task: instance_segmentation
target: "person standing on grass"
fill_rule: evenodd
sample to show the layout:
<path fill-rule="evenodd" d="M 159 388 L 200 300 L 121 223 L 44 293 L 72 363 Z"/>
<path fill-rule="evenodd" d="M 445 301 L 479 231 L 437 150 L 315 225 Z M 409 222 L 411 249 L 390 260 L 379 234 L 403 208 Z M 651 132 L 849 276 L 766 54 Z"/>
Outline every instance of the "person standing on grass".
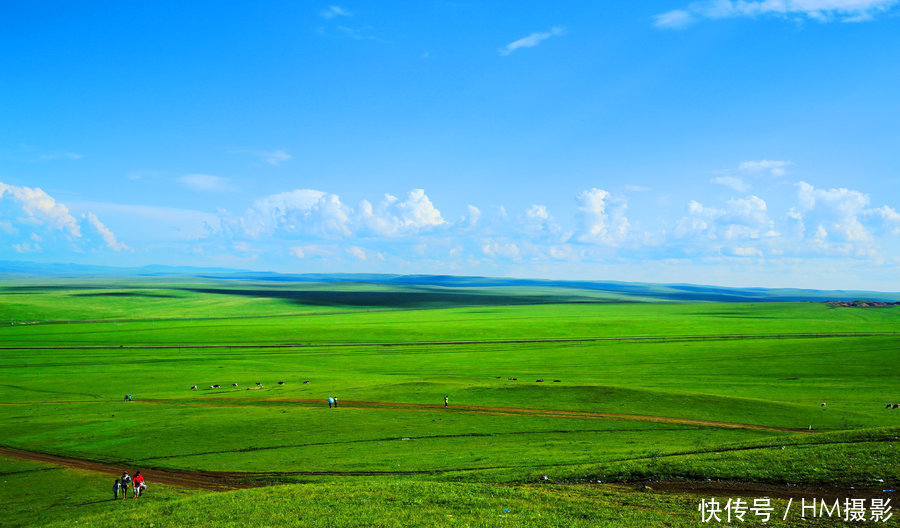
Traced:
<path fill-rule="evenodd" d="M 333 398 L 334 402 L 334 407 L 337 408 L 338 404 L 338 399 L 335 397 Z"/>
<path fill-rule="evenodd" d="M 121 479 L 120 477 L 122 496 L 123 500 L 126 498 L 129 485 L 132 479 L 127 472 L 123 472 Z"/>
<path fill-rule="evenodd" d="M 118 493 L 120 489 L 121 484 L 119 479 L 117 477 L 114 482 L 113 490 L 114 496 L 114 500 L 118 499 Z"/>
<path fill-rule="evenodd" d="M 444 400 L 445 408 L 448 407 L 449 401 L 449 396 L 445 395 Z"/>
<path fill-rule="evenodd" d="M 335 403 L 335 399 L 332 397 L 328 397 L 328 402 L 329 408 L 331 408 L 333 407 Z"/>
<path fill-rule="evenodd" d="M 133 499 L 141 496 L 144 489 L 146 489 L 146 485 L 144 481 L 144 478 L 140 472 L 137 473 L 133 480 Z"/>

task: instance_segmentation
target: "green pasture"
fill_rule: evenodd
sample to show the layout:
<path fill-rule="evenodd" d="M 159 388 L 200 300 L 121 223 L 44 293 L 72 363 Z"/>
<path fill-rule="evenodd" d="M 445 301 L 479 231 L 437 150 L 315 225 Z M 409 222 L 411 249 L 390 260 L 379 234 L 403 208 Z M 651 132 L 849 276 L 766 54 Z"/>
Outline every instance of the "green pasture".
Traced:
<path fill-rule="evenodd" d="M 900 307 L 837 308 L 817 303 L 616 302 L 614 294 L 556 288 L 450 288 L 348 284 L 264 284 L 238 281 L 94 279 L 81 284 L 19 281 L 0 285 L 0 377 L 0 422 L 3 446 L 138 467 L 261 473 L 255 479 L 294 486 L 216 494 L 177 491 L 129 508 L 125 518 L 158 526 L 211 525 L 202 512 L 252 517 L 264 505 L 277 517 L 297 514 L 282 499 L 290 495 L 319 522 L 323 511 L 311 494 L 342 497 L 334 526 L 365 525 L 394 508 L 408 524 L 447 525 L 451 513 L 461 525 L 606 525 L 636 526 L 671 517 L 672 526 L 693 525 L 696 514 L 689 498 L 585 487 L 522 486 L 533 482 L 634 481 L 684 478 L 839 485 L 898 484 L 900 412 L 883 406 L 900 401 Z M 12 505 L 25 526 L 40 517 L 28 508 L 27 482 L 0 487 L 0 503 Z M 93 504 L 77 510 L 83 522 L 105 527 L 115 515 Z M 61 468 L 20 472 L 20 461 L 2 475 L 21 483 Z M 71 501 L 62 500 L 42 522 L 63 524 Z M 519 517 L 493 517 L 503 500 L 516 505 Z M 327 396 L 338 396 L 340 407 L 328 409 Z M 306 344 L 311 346 L 264 347 L 273 344 Z"/>

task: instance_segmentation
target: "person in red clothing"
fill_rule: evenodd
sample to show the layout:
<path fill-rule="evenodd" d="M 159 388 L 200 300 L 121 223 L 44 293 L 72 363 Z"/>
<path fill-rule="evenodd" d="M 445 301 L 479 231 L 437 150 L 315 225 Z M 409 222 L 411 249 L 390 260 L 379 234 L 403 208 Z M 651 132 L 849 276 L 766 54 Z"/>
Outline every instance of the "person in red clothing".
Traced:
<path fill-rule="evenodd" d="M 133 498 L 141 496 L 144 489 L 146 489 L 144 478 L 140 472 L 138 472 L 132 481 L 133 485 Z"/>

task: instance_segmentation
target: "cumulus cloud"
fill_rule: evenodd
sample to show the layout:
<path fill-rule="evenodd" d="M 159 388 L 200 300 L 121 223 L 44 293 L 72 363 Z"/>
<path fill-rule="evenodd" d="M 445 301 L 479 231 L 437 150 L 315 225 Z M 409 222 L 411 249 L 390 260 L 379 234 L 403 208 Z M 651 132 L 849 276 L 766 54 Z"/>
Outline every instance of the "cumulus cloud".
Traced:
<path fill-rule="evenodd" d="M 576 196 L 579 203 L 578 212 L 579 230 L 575 240 L 585 243 L 615 246 L 624 241 L 628 235 L 629 223 L 625 215 L 626 204 L 622 201 L 612 200 L 609 192 L 595 187 L 581 192 Z"/>
<path fill-rule="evenodd" d="M 519 49 L 534 47 L 552 37 L 566 34 L 564 28 L 557 26 L 545 32 L 537 32 L 507 44 L 499 50 L 499 54 L 505 56 L 510 54 Z"/>
<path fill-rule="evenodd" d="M 659 28 L 680 29 L 687 27 L 702 19 L 722 19 L 729 18 L 771 16 L 792 18 L 802 20 L 858 22 L 871 19 L 876 15 L 893 10 L 900 0 L 709 0 L 692 3 L 685 7 L 665 12 L 654 17 L 654 25 Z"/>
<path fill-rule="evenodd" d="M 70 213 L 66 206 L 57 202 L 40 188 L 34 188 L 13 186 L 0 183 L 0 200 L 9 200 L 20 208 L 19 222 L 34 226 L 46 226 L 66 233 L 73 238 L 81 238 L 81 232 L 78 222 Z"/>
<path fill-rule="evenodd" d="M 415 189 L 409 192 L 403 201 L 387 193 L 377 205 L 363 199 L 356 208 L 345 205 L 337 195 L 311 189 L 299 189 L 265 197 L 255 202 L 242 216 L 236 217 L 223 213 L 222 224 L 232 235 L 256 238 L 269 235 L 285 238 L 311 237 L 329 239 L 336 239 L 357 236 L 403 237 L 440 226 L 447 223 L 422 189 Z"/>
<path fill-rule="evenodd" d="M 789 217 L 794 223 L 794 234 L 813 243 L 818 249 L 848 252 L 855 248 L 859 250 L 872 241 L 872 236 L 863 224 L 861 220 L 869 204 L 869 197 L 861 192 L 844 188 L 826 189 L 818 189 L 802 180 L 796 184 L 798 205 L 789 211 Z"/>
<path fill-rule="evenodd" d="M 766 202 L 759 197 L 751 195 L 745 198 L 727 200 L 725 208 L 707 207 L 693 200 L 688 203 L 688 215 L 680 220 L 675 230 L 675 235 L 679 237 L 700 237 L 711 240 L 730 241 L 743 241 L 775 236 L 774 223 L 768 215 Z"/>
<path fill-rule="evenodd" d="M 96 239 L 103 246 L 116 251 L 127 250 L 127 246 L 119 241 L 113 232 L 105 226 L 92 211 L 81 216 L 81 222 L 72 214 L 67 206 L 59 202 L 40 188 L 10 185 L 0 182 L 0 239 L 7 243 L 18 252 L 35 252 L 47 249 L 58 249 L 56 242 L 63 242 L 62 249 L 79 251 L 85 248 L 97 247 L 92 242 Z"/>
<path fill-rule="evenodd" d="M 401 200 L 387 193 L 383 199 L 376 207 L 366 200 L 361 201 L 356 212 L 357 223 L 363 232 L 381 236 L 401 236 L 445 224 L 440 212 L 433 204 L 422 189 L 414 189 L 408 193 L 405 199 Z"/>

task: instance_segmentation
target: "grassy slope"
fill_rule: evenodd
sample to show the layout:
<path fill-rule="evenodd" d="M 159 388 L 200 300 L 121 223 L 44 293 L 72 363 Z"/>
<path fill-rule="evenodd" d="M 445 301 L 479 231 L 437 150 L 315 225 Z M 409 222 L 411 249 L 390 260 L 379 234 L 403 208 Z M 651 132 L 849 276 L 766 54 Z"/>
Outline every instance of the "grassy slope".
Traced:
<path fill-rule="evenodd" d="M 0 405 L 5 444 L 91 458 L 158 466 L 211 469 L 313 471 L 364 469 L 397 471 L 500 467 L 489 471 L 424 475 L 433 479 L 520 481 L 548 473 L 565 479 L 665 476 L 720 476 L 739 479 L 852 483 L 898 455 L 890 443 L 842 444 L 781 450 L 778 444 L 804 441 L 783 433 L 653 423 L 443 411 L 344 408 L 334 413 L 324 406 L 266 401 L 262 398 L 323 398 L 333 393 L 345 400 L 438 403 L 446 393 L 456 405 L 561 409 L 657 415 L 834 430 L 900 425 L 900 415 L 882 410 L 900 380 L 895 351 L 900 337 L 808 339 L 753 339 L 734 341 L 551 343 L 372 348 L 348 347 L 322 349 L 7 350 L 0 353 L 0 397 L 23 405 Z M 121 322 L 0 327 L 1 344 L 136 344 L 388 341 L 805 332 L 895 331 L 898 309 L 836 309 L 814 304 L 764 304 L 657 304 L 506 306 L 219 321 Z M 189 316 L 202 306 L 207 317 L 321 309 L 287 296 L 256 297 L 177 291 L 181 297 L 153 297 L 161 291 L 142 283 L 141 296 L 73 296 L 69 289 L 16 297 L 16 303 L 0 305 L 12 319 L 50 319 L 137 316 Z M 348 522 L 362 511 L 390 508 L 386 497 L 339 483 L 328 484 L 331 495 L 361 497 L 340 502 L 357 509 L 338 509 Z M 455 506 L 466 496 L 481 497 L 471 511 L 492 512 L 488 488 L 448 488 L 434 482 L 400 495 L 450 496 Z M 576 495 L 569 504 L 556 495 L 516 488 L 509 500 L 577 509 L 600 499 Z M 253 507 L 212 497 L 208 506 L 172 508 L 189 516 L 208 508 L 249 516 Z M 251 384 L 259 379 L 269 386 L 263 391 L 187 391 L 190 384 Z M 590 510 L 588 520 L 611 516 L 616 504 L 636 499 L 619 497 Z M 776 448 L 697 455 L 663 455 L 750 445 Z M 278 492 L 259 492 L 261 502 L 280 512 Z M 424 524 L 446 520 L 428 515 L 409 518 Z M 125 392 L 140 400 L 131 406 L 118 401 Z M 537 377 L 564 380 L 559 384 L 535 384 Z M 574 518 L 559 517 L 559 525 L 575 524 Z M 146 506 L 159 515 L 168 506 Z M 289 380 L 285 388 L 272 385 L 278 379 Z M 211 402 L 210 397 L 234 398 L 228 402 Z"/>
<path fill-rule="evenodd" d="M 281 526 L 367 527 L 372 526 L 476 526 L 571 527 L 696 526 L 698 522 L 697 497 L 649 493 L 612 486 L 576 486 L 542 485 L 514 486 L 467 483 L 429 482 L 379 478 L 349 479 L 221 493 L 184 490 L 151 483 L 145 498 L 112 502 L 109 487 L 114 476 L 55 467 L 43 464 L 0 458 L 0 504 L 4 504 L 1 526 L 84 527 L 142 526 L 158 528 L 242 526 L 247 528 Z M 778 526 L 841 526 L 838 522 L 823 520 L 800 521 L 796 514 Z M 785 510 L 785 501 L 773 500 L 777 512 Z M 759 526 L 752 514 L 743 525 Z"/>

